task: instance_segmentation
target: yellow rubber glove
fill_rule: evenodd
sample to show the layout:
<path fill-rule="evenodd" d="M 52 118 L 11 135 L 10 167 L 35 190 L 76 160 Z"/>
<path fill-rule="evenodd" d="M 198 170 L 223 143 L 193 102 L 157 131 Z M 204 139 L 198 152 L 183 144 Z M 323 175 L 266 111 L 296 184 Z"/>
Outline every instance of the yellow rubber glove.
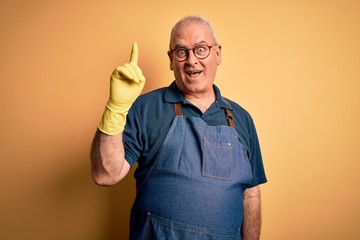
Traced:
<path fill-rule="evenodd" d="M 133 43 L 130 59 L 130 62 L 116 68 L 113 72 L 110 78 L 110 96 L 105 108 L 102 118 L 98 126 L 99 130 L 109 135 L 117 135 L 123 131 L 126 123 L 126 117 L 129 109 L 133 103 L 140 94 L 144 86 L 145 82 L 145 78 L 142 73 L 141 69 L 137 66 L 138 58 L 138 48 L 136 43 Z"/>

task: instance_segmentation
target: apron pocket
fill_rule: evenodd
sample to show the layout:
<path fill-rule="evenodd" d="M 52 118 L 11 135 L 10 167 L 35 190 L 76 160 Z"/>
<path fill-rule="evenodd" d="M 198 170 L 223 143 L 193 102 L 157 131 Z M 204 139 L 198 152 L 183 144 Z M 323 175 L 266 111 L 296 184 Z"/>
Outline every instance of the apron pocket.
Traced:
<path fill-rule="evenodd" d="M 221 179 L 226 180 L 232 180 L 233 178 L 234 165 L 233 160 L 233 141 L 226 141 L 227 139 L 219 142 L 219 140 L 216 134 L 211 134 L 203 137 L 203 158 L 202 175 L 206 177 Z"/>
<path fill-rule="evenodd" d="M 152 236 L 151 240 L 152 239 L 161 240 L 189 240 L 187 239 L 195 240 L 199 239 L 206 240 L 230 240 L 241 239 L 240 229 L 236 230 L 228 231 L 218 231 L 206 228 L 206 227 L 191 225 L 173 221 L 153 214 L 151 213 L 147 213 L 146 231 L 150 234 L 144 236 Z"/>

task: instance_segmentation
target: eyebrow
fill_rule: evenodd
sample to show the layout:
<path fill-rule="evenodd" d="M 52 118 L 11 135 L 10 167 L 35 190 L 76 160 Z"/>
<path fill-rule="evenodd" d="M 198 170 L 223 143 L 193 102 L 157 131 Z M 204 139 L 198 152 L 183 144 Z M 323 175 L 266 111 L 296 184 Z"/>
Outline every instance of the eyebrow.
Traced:
<path fill-rule="evenodd" d="M 201 41 L 196 43 L 192 46 L 207 45 L 209 44 L 205 41 L 203 40 Z M 183 48 L 188 49 L 186 47 L 180 44 L 176 44 L 174 48 L 175 49 Z"/>

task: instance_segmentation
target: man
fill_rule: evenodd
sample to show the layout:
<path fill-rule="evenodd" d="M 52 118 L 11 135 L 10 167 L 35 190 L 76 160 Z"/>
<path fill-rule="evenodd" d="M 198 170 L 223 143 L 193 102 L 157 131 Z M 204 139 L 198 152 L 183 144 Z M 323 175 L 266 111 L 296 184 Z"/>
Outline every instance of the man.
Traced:
<path fill-rule="evenodd" d="M 221 96 L 219 89 L 213 84 L 216 74 L 217 67 L 221 62 L 221 46 L 217 41 L 212 27 L 209 22 L 200 17 L 189 16 L 180 20 L 172 29 L 169 49 L 170 68 L 174 73 L 175 80 L 169 87 L 158 89 L 139 97 L 146 79 L 137 65 L 138 52 L 137 45 L 133 45 L 130 62 L 119 67 L 112 73 L 111 80 L 110 96 L 93 142 L 92 151 L 92 175 L 95 182 L 100 185 L 112 185 L 124 178 L 133 164 L 139 162 L 135 173 L 137 193 L 131 212 L 130 229 L 130 239 L 259 239 L 261 222 L 259 184 L 267 182 L 264 170 L 256 131 L 250 115 L 237 104 Z"/>

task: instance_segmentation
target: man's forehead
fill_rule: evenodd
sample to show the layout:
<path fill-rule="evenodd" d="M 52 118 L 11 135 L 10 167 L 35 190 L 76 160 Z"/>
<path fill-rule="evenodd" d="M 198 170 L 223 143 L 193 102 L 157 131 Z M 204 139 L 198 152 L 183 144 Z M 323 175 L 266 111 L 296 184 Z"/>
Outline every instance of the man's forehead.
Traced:
<path fill-rule="evenodd" d="M 206 43 L 210 43 L 213 39 L 210 28 L 206 24 L 195 22 L 186 22 L 177 28 L 172 37 L 171 42 L 173 46 L 176 45 L 180 44 L 180 46 L 182 42 L 193 41 L 192 44 Z"/>

